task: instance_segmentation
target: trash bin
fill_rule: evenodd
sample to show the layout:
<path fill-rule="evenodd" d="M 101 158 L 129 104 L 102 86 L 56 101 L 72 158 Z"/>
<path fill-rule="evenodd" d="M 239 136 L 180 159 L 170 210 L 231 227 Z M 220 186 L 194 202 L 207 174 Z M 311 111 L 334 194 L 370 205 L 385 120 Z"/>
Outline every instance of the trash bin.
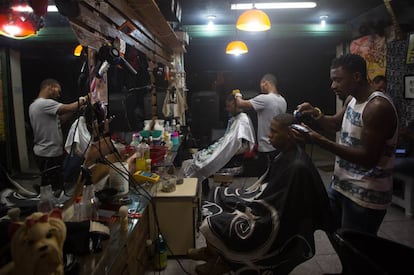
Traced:
<path fill-rule="evenodd" d="M 365 275 L 369 274 L 384 275 L 391 275 L 414 274 L 414 248 L 409 247 L 383 238 L 356 231 L 344 229 L 340 229 L 329 237 L 341 261 L 344 274 L 351 275 Z"/>

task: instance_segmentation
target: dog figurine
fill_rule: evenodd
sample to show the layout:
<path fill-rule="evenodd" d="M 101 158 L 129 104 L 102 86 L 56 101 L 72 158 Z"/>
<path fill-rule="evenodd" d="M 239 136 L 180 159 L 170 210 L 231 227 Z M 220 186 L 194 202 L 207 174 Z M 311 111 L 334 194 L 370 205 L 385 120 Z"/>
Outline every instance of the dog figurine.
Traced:
<path fill-rule="evenodd" d="M 56 209 L 49 213 L 43 213 L 37 212 L 27 217 L 23 223 L 14 223 L 10 228 L 12 236 L 10 247 L 13 261 L 10 274 L 41 275 L 64 275 L 63 249 L 63 245 L 66 238 L 66 226 L 62 219 L 62 215 L 60 210 Z"/>

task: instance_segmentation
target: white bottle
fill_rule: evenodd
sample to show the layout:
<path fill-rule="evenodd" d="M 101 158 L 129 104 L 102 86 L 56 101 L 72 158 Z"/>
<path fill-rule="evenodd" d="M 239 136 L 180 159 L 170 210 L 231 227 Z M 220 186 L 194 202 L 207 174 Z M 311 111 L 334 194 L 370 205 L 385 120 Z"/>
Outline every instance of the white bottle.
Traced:
<path fill-rule="evenodd" d="M 40 197 L 39 201 L 37 205 L 37 210 L 40 212 L 44 213 L 48 213 L 53 209 L 54 205 L 53 200 L 54 202 L 54 199 L 51 185 L 47 185 L 45 186 L 40 186 Z"/>
<path fill-rule="evenodd" d="M 81 206 L 81 215 L 80 219 L 83 220 L 96 220 L 98 217 L 98 201 L 95 195 L 93 183 L 88 180 L 86 180 L 83 191 L 82 195 Z"/>
<path fill-rule="evenodd" d="M 176 120 L 174 119 L 172 119 L 171 131 L 172 133 L 176 131 Z"/>

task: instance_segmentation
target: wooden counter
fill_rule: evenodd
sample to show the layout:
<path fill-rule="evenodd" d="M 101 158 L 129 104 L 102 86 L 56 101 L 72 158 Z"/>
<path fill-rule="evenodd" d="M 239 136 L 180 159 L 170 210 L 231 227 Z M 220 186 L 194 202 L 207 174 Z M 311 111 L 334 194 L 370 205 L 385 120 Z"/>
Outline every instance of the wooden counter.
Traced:
<path fill-rule="evenodd" d="M 129 219 L 128 231 L 120 231 L 120 224 L 118 221 L 111 225 L 110 226 L 110 238 L 103 242 L 104 246 L 102 252 L 88 255 L 81 258 L 81 269 L 80 274 L 85 275 L 95 275 L 112 274 L 116 275 L 125 274 L 144 274 L 149 262 L 149 257 L 146 245 L 146 241 L 150 238 L 149 233 L 149 217 L 147 207 L 145 207 L 141 219 Z"/>
<path fill-rule="evenodd" d="M 195 247 L 195 239 L 196 225 L 198 210 L 198 202 L 197 189 L 198 183 L 196 178 L 185 178 L 183 184 L 177 185 L 175 191 L 167 193 L 161 191 L 161 184 L 157 184 L 157 189 L 153 196 L 155 204 L 161 233 L 166 241 L 169 248 L 169 254 L 174 256 L 187 254 L 187 249 Z M 150 216 L 150 232 L 153 240 L 157 234 L 157 228 L 152 213 Z"/>

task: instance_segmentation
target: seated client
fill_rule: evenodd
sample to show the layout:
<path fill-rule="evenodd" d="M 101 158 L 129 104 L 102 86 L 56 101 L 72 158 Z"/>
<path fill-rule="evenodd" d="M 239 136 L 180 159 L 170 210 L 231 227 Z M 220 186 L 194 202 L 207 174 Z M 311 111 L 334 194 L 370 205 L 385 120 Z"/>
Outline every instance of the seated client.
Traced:
<path fill-rule="evenodd" d="M 206 240 L 207 246 L 202 248 L 189 250 L 188 256 L 195 260 L 202 260 L 207 262 L 196 267 L 197 274 L 222 274 L 231 270 L 239 274 L 288 274 L 296 266 L 309 259 L 315 254 L 314 231 L 318 229 L 331 231 L 329 204 L 325 187 L 316 168 L 311 160 L 299 144 L 305 136 L 290 127 L 294 121 L 294 117 L 289 114 L 281 114 L 273 118 L 270 128 L 269 138 L 272 145 L 281 151 L 271 162 L 269 168 L 259 180 L 247 189 L 241 189 L 229 187 L 216 187 L 210 194 L 208 200 L 204 202 L 202 213 L 206 216 L 201 225 L 200 229 Z"/>
<path fill-rule="evenodd" d="M 199 151 L 193 155 L 193 159 L 187 160 L 182 163 L 182 172 L 185 177 L 194 177 L 198 178 L 200 182 L 212 175 L 227 164 L 235 155 L 244 153 L 253 149 L 255 141 L 255 135 L 253 126 L 250 118 L 237 107 L 235 99 L 233 95 L 229 95 L 226 100 L 226 110 L 231 116 L 228 122 L 226 130 L 223 137 L 218 140 L 204 149 Z"/>

